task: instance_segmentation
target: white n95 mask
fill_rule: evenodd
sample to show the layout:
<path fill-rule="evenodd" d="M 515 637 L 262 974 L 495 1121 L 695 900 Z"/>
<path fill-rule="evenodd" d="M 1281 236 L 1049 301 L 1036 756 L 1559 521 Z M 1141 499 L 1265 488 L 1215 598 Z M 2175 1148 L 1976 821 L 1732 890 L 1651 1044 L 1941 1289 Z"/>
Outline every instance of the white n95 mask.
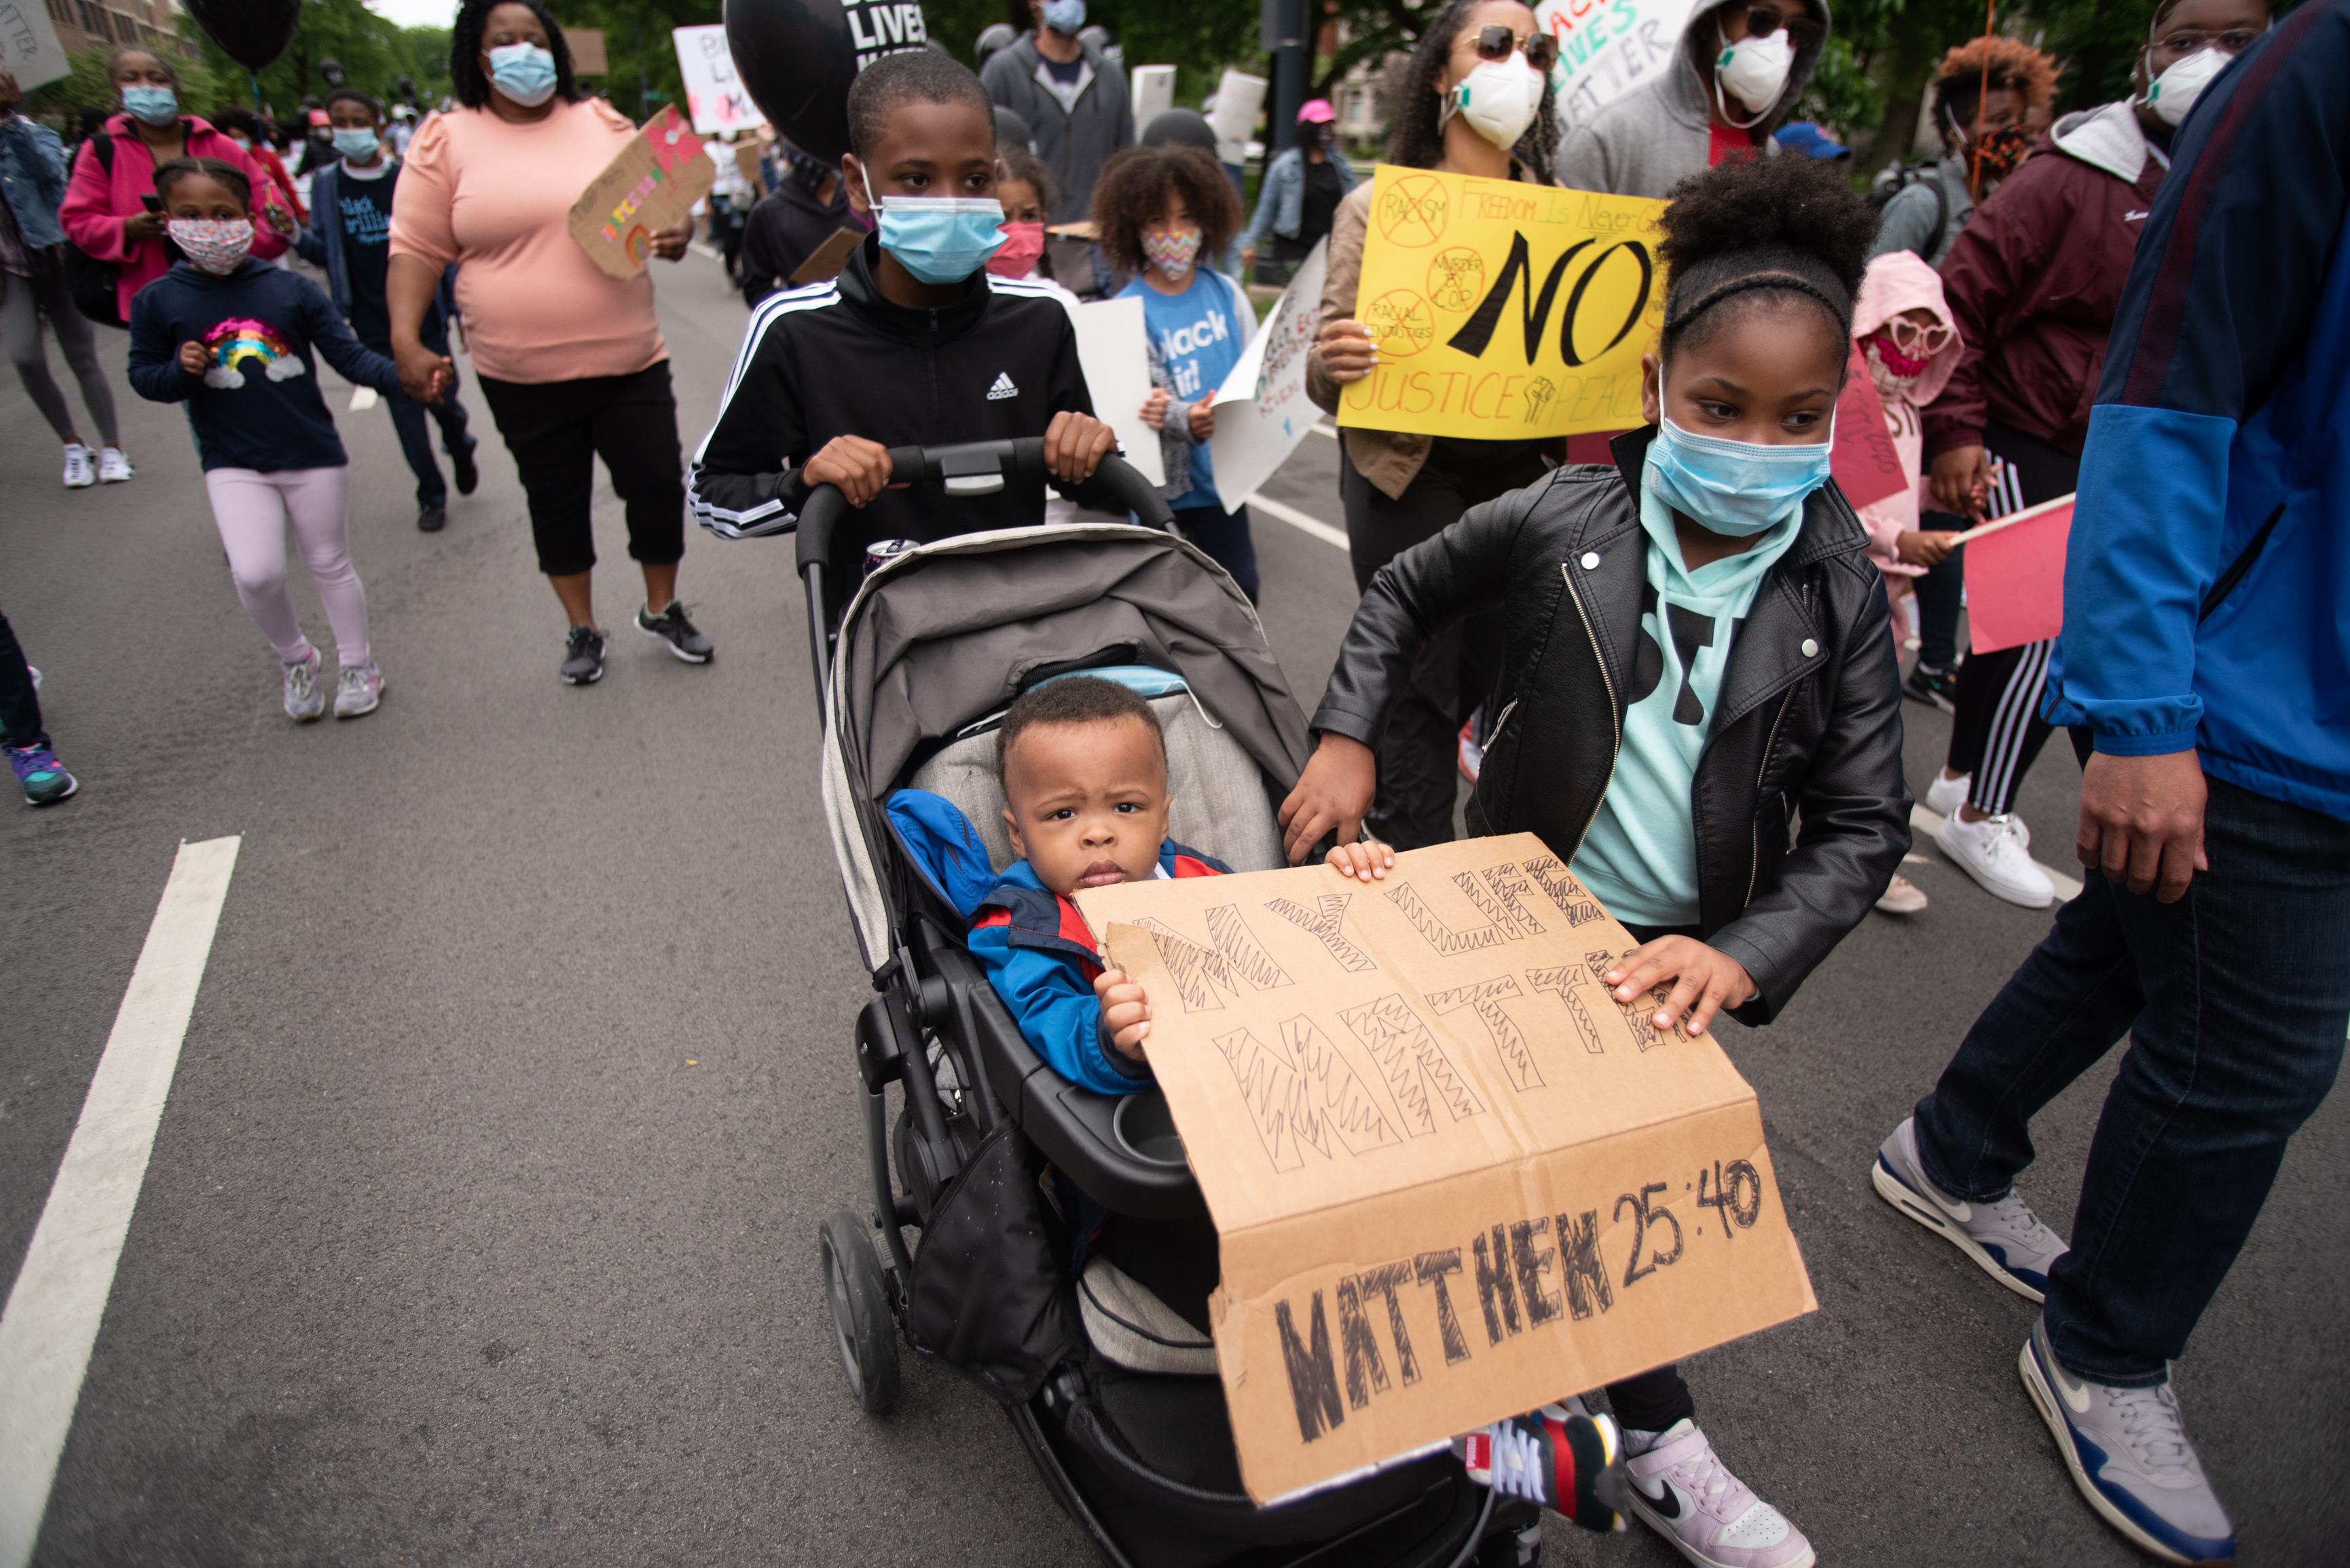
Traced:
<path fill-rule="evenodd" d="M 2163 121 L 2175 128 L 2181 125 L 2205 88 L 2231 61 L 2233 57 L 2208 46 L 2172 64 L 2150 83 L 2143 100 Z"/>
<path fill-rule="evenodd" d="M 1723 45 L 1716 62 L 1717 101 L 1725 120 L 1735 120 L 1725 102 L 1719 101 L 1725 91 L 1748 108 L 1753 117 L 1746 124 L 1759 123 L 1773 109 L 1790 77 L 1795 54 L 1783 26 L 1763 36 L 1750 36 Z"/>
<path fill-rule="evenodd" d="M 1482 139 L 1505 151 L 1514 148 L 1537 118 L 1547 82 L 1542 72 L 1537 71 L 1520 51 L 1505 61 L 1481 61 L 1446 96 L 1439 129 L 1456 112 L 1463 116 Z"/>

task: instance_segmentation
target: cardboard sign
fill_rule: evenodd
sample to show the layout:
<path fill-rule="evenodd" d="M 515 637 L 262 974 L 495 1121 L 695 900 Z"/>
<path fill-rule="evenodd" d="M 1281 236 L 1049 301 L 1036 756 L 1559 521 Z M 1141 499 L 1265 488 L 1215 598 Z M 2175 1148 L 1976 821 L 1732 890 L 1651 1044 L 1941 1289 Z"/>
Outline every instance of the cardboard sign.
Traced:
<path fill-rule="evenodd" d="M 673 27 L 672 37 L 694 130 L 705 134 L 748 130 L 765 124 L 765 119 L 736 74 L 723 25 Z"/>
<path fill-rule="evenodd" d="M 1326 237 L 1311 250 L 1214 397 L 1215 422 L 1209 443 L 1217 489 L 1228 510 L 1238 507 L 1289 458 L 1320 417 L 1305 392 L 1306 353 L 1315 337 L 1326 265 Z"/>
<path fill-rule="evenodd" d="M 590 184 L 569 212 L 569 233 L 601 271 L 626 281 L 642 275 L 653 234 L 676 227 L 713 185 L 716 170 L 673 105 L 653 118 Z"/>
<path fill-rule="evenodd" d="M 1221 1237 L 1222 1282 L 1209 1311 L 1245 1486 L 1262 1502 L 1788 1319 L 1816 1305 L 1776 1189 L 1754 1095 L 1711 1036 L 1653 1029 L 1654 1000 L 1620 1007 L 1596 977 L 1636 944 L 1534 836 L 1522 834 L 1411 851 L 1369 886 L 1322 867 L 1091 888 L 1076 900 L 1115 961 L 1145 986 L 1154 1010 L 1149 1056 Z"/>
<path fill-rule="evenodd" d="M 0 0 L 0 69 L 14 73 L 19 88 L 26 92 L 70 74 L 70 61 L 40 0 Z"/>
<path fill-rule="evenodd" d="M 844 227 L 834 231 L 785 280 L 793 286 L 828 280 L 844 269 L 865 236 L 866 231 L 858 228 Z"/>
<path fill-rule="evenodd" d="M 1835 412 L 1835 425 L 1831 456 L 1832 474 L 1849 504 L 1856 509 L 1914 487 L 1916 482 L 1903 465 L 1887 424 L 1881 401 L 1865 359 L 1856 349 L 1852 356 Z"/>
<path fill-rule="evenodd" d="M 1964 563 L 1970 649 L 1988 653 L 2057 637 L 2062 628 L 2065 556 L 2074 498 L 2070 494 L 1992 521 L 1956 536 L 1965 545 Z"/>
<path fill-rule="evenodd" d="M 1674 54 L 1692 8 L 1692 0 L 1546 0 L 1535 7 L 1536 22 L 1558 39 L 1559 58 L 1552 72 L 1552 89 L 1562 125 L 1581 122 L 1620 97 L 1671 68 Z"/>
<path fill-rule="evenodd" d="M 1341 391 L 1337 423 L 1392 431 L 1480 439 L 1529 439 L 1638 426 L 1641 420 L 1639 361 L 1661 332 L 1665 286 L 1653 226 L 1664 202 L 1382 165 L 1377 169 L 1356 310 L 1380 349 L 1378 369 Z"/>
<path fill-rule="evenodd" d="M 1139 296 L 1080 304 L 1071 314 L 1083 370 L 1097 418 L 1108 424 L 1121 445 L 1123 457 L 1155 487 L 1167 483 L 1159 434 L 1141 419 L 1140 410 L 1151 391 L 1144 303 Z"/>

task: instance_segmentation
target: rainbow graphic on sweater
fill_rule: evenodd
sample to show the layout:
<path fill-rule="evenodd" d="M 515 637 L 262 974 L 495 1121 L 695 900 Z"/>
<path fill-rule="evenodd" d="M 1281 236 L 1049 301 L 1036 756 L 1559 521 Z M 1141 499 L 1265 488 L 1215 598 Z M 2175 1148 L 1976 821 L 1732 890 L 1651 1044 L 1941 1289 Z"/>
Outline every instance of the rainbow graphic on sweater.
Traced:
<path fill-rule="evenodd" d="M 248 360 L 259 361 L 264 375 L 272 381 L 285 381 L 306 374 L 307 367 L 286 337 L 271 325 L 250 318 L 228 318 L 206 332 L 203 342 L 212 360 L 203 378 L 206 386 L 233 389 L 245 385 L 241 364 Z"/>

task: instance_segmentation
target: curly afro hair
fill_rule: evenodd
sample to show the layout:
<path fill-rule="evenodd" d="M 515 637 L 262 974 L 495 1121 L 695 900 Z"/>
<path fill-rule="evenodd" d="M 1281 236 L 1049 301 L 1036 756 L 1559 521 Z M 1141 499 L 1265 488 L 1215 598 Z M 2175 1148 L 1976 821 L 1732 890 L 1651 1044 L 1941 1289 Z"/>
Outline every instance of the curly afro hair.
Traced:
<path fill-rule="evenodd" d="M 1209 153 L 1187 145 L 1165 143 L 1128 149 L 1114 155 L 1104 167 L 1093 194 L 1092 216 L 1099 246 L 1124 273 L 1139 275 L 1149 265 L 1139 239 L 1144 227 L 1164 216 L 1170 195 L 1179 193 L 1202 234 L 1199 255 L 1203 264 L 1221 254 L 1245 222 L 1240 201 L 1228 178 Z"/>
<path fill-rule="evenodd" d="M 1663 352 L 1713 333 L 1737 312 L 1721 309 L 1726 304 L 1782 306 L 1807 299 L 1833 320 L 1840 337 L 1849 335 L 1854 299 L 1860 289 L 1880 215 L 1827 163 L 1803 157 L 1745 156 L 1729 159 L 1673 186 L 1659 223 L 1663 235 L 1658 253 L 1669 270 Z"/>
<path fill-rule="evenodd" d="M 2051 57 L 2014 38 L 1995 36 L 1975 39 L 1950 49 L 1941 60 L 1932 88 L 1937 115 L 1944 126 L 1964 132 L 1971 125 L 1985 89 L 2011 90 L 2019 94 L 2027 106 L 2045 107 L 2053 103 L 2062 66 Z"/>

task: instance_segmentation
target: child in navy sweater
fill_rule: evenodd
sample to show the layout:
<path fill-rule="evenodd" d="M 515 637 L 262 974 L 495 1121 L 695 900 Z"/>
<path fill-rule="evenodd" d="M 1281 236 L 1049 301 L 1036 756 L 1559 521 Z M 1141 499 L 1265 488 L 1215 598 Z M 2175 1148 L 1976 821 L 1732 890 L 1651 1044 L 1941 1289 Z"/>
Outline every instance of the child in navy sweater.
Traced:
<path fill-rule="evenodd" d="M 268 639 L 282 664 L 284 709 L 296 722 L 317 720 L 327 708 L 320 655 L 303 633 L 286 593 L 286 532 L 290 522 L 335 633 L 340 669 L 332 704 L 338 719 L 358 717 L 378 707 L 384 680 L 370 655 L 364 590 L 348 557 L 348 457 L 319 391 L 313 348 L 352 381 L 390 395 L 400 389 L 394 361 L 363 348 L 314 283 L 247 255 L 253 239 L 250 183 L 243 171 L 218 159 L 179 159 L 162 163 L 154 175 L 172 241 L 185 258 L 136 295 L 131 308 L 130 379 L 140 396 L 158 402 L 188 401 L 212 506 L 239 597 Z"/>

